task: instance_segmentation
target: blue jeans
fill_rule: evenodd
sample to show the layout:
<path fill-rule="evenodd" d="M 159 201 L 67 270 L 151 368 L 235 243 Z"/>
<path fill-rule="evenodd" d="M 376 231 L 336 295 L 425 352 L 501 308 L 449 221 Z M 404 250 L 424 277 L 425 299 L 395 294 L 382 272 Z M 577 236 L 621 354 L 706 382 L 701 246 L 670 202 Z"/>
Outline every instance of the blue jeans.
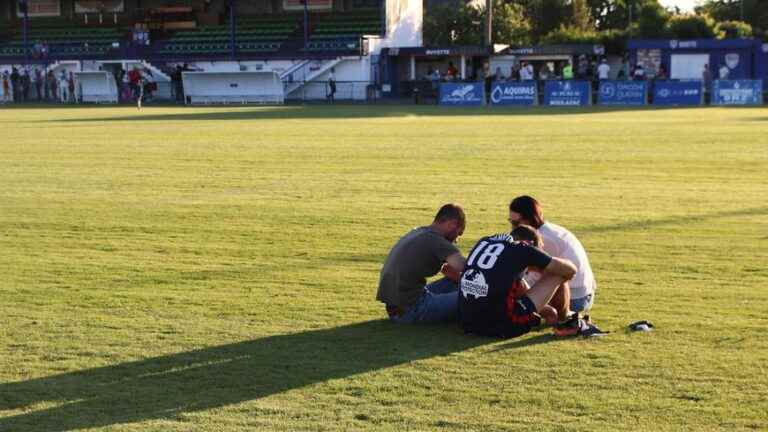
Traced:
<path fill-rule="evenodd" d="M 570 309 L 575 312 L 588 312 L 592 307 L 594 300 L 594 293 L 580 298 L 572 298 L 570 304 Z"/>
<path fill-rule="evenodd" d="M 458 317 L 458 285 L 454 282 L 446 278 L 443 278 L 425 286 L 423 294 L 417 303 L 407 312 L 403 315 L 391 318 L 395 322 L 404 324 L 408 324 L 448 322 L 456 321 Z"/>

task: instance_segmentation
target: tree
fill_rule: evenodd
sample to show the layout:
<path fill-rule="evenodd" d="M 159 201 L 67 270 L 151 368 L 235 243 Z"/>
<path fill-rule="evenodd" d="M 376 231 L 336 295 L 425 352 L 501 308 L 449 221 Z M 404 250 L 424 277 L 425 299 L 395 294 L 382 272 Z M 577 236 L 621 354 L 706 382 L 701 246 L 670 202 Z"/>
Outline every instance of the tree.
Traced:
<path fill-rule="evenodd" d="M 674 38 L 681 39 L 707 39 L 714 38 L 719 35 L 716 30 L 716 22 L 710 17 L 706 15 L 682 14 L 684 15 L 676 15 L 672 16 L 668 23 L 669 31 Z"/>
<path fill-rule="evenodd" d="M 697 14 L 708 15 L 717 21 L 723 22 L 741 20 L 742 6 L 744 14 L 743 20 L 752 27 L 754 34 L 763 34 L 768 28 L 768 0 L 743 0 L 743 5 L 741 0 L 705 0 L 702 5 L 695 9 Z"/>
<path fill-rule="evenodd" d="M 726 39 L 730 39 L 747 38 L 752 37 L 753 31 L 752 27 L 747 23 L 740 21 L 725 21 L 717 24 L 716 27 L 716 32 Z"/>
<path fill-rule="evenodd" d="M 583 31 L 596 31 L 595 21 L 592 16 L 587 0 L 571 0 L 570 16 L 571 27 Z"/>
<path fill-rule="evenodd" d="M 667 26 L 670 18 L 668 12 L 657 2 L 647 2 L 640 7 L 638 13 L 636 29 L 631 30 L 640 38 L 664 38 L 668 36 Z"/>
<path fill-rule="evenodd" d="M 470 4 L 465 4 L 458 7 L 451 5 L 442 5 L 430 8 L 424 17 L 424 34 L 425 44 L 429 46 L 464 45 L 482 44 L 482 40 L 485 11 L 484 4 L 477 7 Z M 531 27 L 523 12 L 523 8 L 519 4 L 507 3 L 502 0 L 493 0 L 492 37 L 494 43 L 517 45 L 524 45 L 532 43 L 531 34 Z"/>

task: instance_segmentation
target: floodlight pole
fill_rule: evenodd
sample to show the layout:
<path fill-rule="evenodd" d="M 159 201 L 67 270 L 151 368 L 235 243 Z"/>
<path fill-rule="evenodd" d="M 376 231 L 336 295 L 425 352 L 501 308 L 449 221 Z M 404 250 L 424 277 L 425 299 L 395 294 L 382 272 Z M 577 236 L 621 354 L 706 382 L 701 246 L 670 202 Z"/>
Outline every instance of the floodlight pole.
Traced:
<path fill-rule="evenodd" d="M 235 0 L 229 0 L 229 7 L 230 17 L 229 15 L 230 23 L 230 44 L 231 50 L 230 54 L 233 61 L 236 57 L 236 33 L 235 10 Z"/>
<path fill-rule="evenodd" d="M 23 16 L 23 40 L 25 55 L 25 66 L 29 64 L 29 58 L 30 54 L 28 36 L 28 4 L 27 0 L 20 0 L 18 5 L 22 8 Z"/>
<path fill-rule="evenodd" d="M 492 47 L 492 28 L 493 6 L 493 0 L 486 0 L 485 2 L 486 10 L 484 38 L 485 45 L 488 47 Z"/>
<path fill-rule="evenodd" d="M 744 0 L 741 0 L 740 3 L 740 19 L 743 23 L 744 21 Z"/>
<path fill-rule="evenodd" d="M 302 0 L 302 1 L 304 8 L 304 48 L 307 49 L 308 41 L 308 36 L 309 32 L 308 25 L 308 0 Z"/>

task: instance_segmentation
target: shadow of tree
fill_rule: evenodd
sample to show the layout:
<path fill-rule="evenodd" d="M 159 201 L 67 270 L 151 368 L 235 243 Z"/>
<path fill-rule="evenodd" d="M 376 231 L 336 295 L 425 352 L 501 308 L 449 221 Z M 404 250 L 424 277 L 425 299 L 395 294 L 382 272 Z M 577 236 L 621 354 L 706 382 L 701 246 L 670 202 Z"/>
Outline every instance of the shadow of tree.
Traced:
<path fill-rule="evenodd" d="M 342 119 L 420 116 L 442 117 L 479 115 L 486 116 L 530 116 L 553 115 L 579 115 L 644 110 L 655 110 L 672 109 L 667 107 L 528 107 L 524 109 L 511 107 L 449 107 L 422 105 L 314 105 L 236 108 L 230 107 L 175 107 L 178 111 L 171 113 L 153 113 L 151 108 L 138 113 L 133 111 L 123 116 L 100 117 L 96 115 L 90 117 L 44 120 L 35 120 L 41 123 L 73 123 L 153 121 L 235 121 L 289 119 Z"/>
<path fill-rule="evenodd" d="M 640 229 L 647 229 L 658 226 L 697 222 L 731 217 L 758 216 L 768 215 L 768 207 L 756 207 L 754 208 L 721 211 L 703 214 L 693 214 L 656 219 L 634 220 L 615 224 L 574 227 L 574 232 L 582 233 L 599 233 Z"/>
<path fill-rule="evenodd" d="M 336 378 L 341 378 L 428 358 L 446 355 L 490 343 L 496 340 L 460 335 L 458 328 L 447 326 L 399 327 L 385 320 L 358 323 L 334 328 L 269 337 L 88 370 L 0 385 L 0 410 L 23 409 L 40 402 L 60 402 L 58 406 L 0 419 L 0 430 L 30 430 L 65 431 L 164 418 L 174 418 L 180 413 L 204 410 L 256 399 Z M 521 338 L 516 346 L 526 346 L 526 340 Z"/>

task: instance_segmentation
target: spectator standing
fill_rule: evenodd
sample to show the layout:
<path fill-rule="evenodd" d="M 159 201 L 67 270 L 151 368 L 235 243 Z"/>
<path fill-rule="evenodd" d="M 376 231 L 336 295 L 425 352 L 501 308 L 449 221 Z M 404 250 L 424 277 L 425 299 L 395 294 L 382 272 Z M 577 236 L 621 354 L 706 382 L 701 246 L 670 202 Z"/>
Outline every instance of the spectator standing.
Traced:
<path fill-rule="evenodd" d="M 601 80 L 608 80 L 609 78 L 610 71 L 611 69 L 606 60 L 607 59 L 602 59 L 600 64 L 597 68 L 598 79 Z"/>
<path fill-rule="evenodd" d="M 62 70 L 59 77 L 58 83 L 58 88 L 59 92 L 60 102 L 65 103 L 67 102 L 67 93 L 68 85 L 66 71 Z"/>
<path fill-rule="evenodd" d="M 666 70 L 663 65 L 660 65 L 655 77 L 656 80 L 667 80 L 668 78 Z"/>
<path fill-rule="evenodd" d="M 533 67 L 530 63 L 526 62 L 522 62 L 522 65 L 520 71 L 520 80 L 523 81 L 529 81 L 534 79 L 534 74 Z"/>
<path fill-rule="evenodd" d="M 645 80 L 646 76 L 644 68 L 641 64 L 638 64 L 635 69 L 633 74 L 633 78 L 636 80 Z"/>
<path fill-rule="evenodd" d="M 128 72 L 128 79 L 132 97 L 136 100 L 139 96 L 140 85 L 141 79 L 141 74 L 137 66 L 133 66 L 135 67 Z"/>
<path fill-rule="evenodd" d="M 549 67 L 549 65 L 545 63 L 540 69 L 539 74 L 539 80 L 545 81 L 553 78 L 553 74 Z"/>
<path fill-rule="evenodd" d="M 29 73 L 29 71 L 25 69 L 24 73 L 21 77 L 22 99 L 25 103 L 29 101 L 29 95 L 31 84 L 31 79 Z"/>
<path fill-rule="evenodd" d="M 585 55 L 580 55 L 576 73 L 578 79 L 587 79 L 589 75 L 589 63 Z"/>
<path fill-rule="evenodd" d="M 12 67 L 12 71 L 10 75 L 10 81 L 12 88 L 13 101 L 19 103 L 21 97 L 20 92 L 21 94 L 20 87 L 20 76 L 17 69 L 14 67 Z"/>
<path fill-rule="evenodd" d="M 39 68 L 35 68 L 34 73 L 34 80 L 37 97 L 38 101 L 42 101 L 43 97 L 44 78 L 42 73 Z"/>
<path fill-rule="evenodd" d="M 335 99 L 336 88 L 335 69 L 331 68 L 328 79 L 328 88 L 329 86 L 328 101 L 331 103 L 333 103 Z"/>
<path fill-rule="evenodd" d="M 452 62 L 449 62 L 447 70 L 447 74 L 446 78 L 449 80 L 456 80 L 458 76 L 458 71 L 456 67 L 454 66 Z"/>
<path fill-rule="evenodd" d="M 564 81 L 565 80 L 570 80 L 574 78 L 574 75 L 572 63 L 569 61 L 563 68 L 562 72 Z"/>
<path fill-rule="evenodd" d="M 58 96 L 58 90 L 57 81 L 54 74 L 52 70 L 51 69 L 48 73 L 48 85 L 50 92 L 50 97 L 52 100 L 56 100 Z"/>
<path fill-rule="evenodd" d="M 4 71 L 2 75 L 2 83 L 3 97 L 2 102 L 7 103 L 12 101 L 9 77 L 8 71 Z"/>
<path fill-rule="evenodd" d="M 132 97 L 130 84 L 129 73 L 123 73 L 121 84 L 121 97 L 125 102 L 130 101 Z"/>
<path fill-rule="evenodd" d="M 503 74 L 501 67 L 497 67 L 494 76 L 494 80 L 500 82 L 505 81 L 506 79 Z"/>
<path fill-rule="evenodd" d="M 73 72 L 70 71 L 69 74 L 67 82 L 69 99 L 71 102 L 76 103 L 75 85 L 75 81 Z"/>

